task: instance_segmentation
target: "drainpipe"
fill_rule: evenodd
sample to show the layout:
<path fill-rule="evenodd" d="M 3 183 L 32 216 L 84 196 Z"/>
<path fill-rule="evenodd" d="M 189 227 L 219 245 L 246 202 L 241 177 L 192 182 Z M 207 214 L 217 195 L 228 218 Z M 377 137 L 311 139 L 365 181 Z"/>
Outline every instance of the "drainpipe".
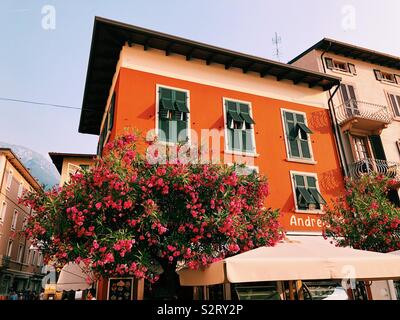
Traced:
<path fill-rule="evenodd" d="M 345 154 L 343 142 L 338 124 L 336 113 L 333 102 L 333 98 L 337 92 L 340 87 L 340 83 L 335 89 L 333 93 L 329 89 L 329 93 L 330 99 L 329 97 L 328 104 L 330 113 L 332 121 L 332 125 L 336 141 L 338 146 L 339 156 L 340 163 L 342 168 L 342 172 L 344 176 L 348 176 L 348 172 L 347 159 Z M 330 42 L 328 48 L 324 50 L 320 57 L 323 67 L 323 71 L 326 75 L 326 71 L 325 64 L 323 58 L 326 53 L 329 49 L 333 43 Z"/>

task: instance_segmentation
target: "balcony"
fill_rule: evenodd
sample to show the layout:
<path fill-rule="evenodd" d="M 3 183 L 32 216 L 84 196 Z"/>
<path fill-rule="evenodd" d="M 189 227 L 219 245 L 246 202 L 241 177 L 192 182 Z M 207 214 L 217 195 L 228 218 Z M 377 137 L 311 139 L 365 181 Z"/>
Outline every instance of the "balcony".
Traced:
<path fill-rule="evenodd" d="M 373 173 L 377 174 L 381 174 L 398 182 L 393 187 L 400 187 L 400 163 L 390 161 L 373 159 L 372 158 L 368 158 L 351 164 L 349 166 L 350 175 L 354 178 L 359 178 L 364 175 Z"/>
<path fill-rule="evenodd" d="M 336 116 L 339 124 L 345 132 L 354 129 L 362 130 L 370 132 L 374 134 L 378 134 L 391 123 L 393 119 L 393 115 L 387 106 L 374 104 L 352 99 L 340 105 L 335 107 Z"/>

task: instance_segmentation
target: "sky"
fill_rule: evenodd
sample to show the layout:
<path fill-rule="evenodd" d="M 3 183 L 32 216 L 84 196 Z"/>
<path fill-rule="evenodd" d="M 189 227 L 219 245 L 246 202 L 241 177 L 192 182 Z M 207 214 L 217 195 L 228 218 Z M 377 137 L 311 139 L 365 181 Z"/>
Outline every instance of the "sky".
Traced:
<path fill-rule="evenodd" d="M 281 52 L 280 61 L 286 62 L 325 37 L 400 56 L 400 43 L 398 15 L 400 8 L 400 0 L 335 0 L 331 1 L 311 0 L 170 0 L 108 0 L 61 0 L 57 1 L 21 0 L 0 0 L 0 141 L 25 146 L 46 156 L 50 152 L 96 153 L 97 136 L 78 133 L 80 110 L 61 108 L 1 100 L 2 98 L 15 99 L 61 105 L 77 108 L 81 108 L 94 20 L 94 16 L 100 16 L 241 52 L 276 60 L 272 39 L 277 31 L 281 39 L 279 47 Z M 48 21 L 49 13 L 54 13 Z"/>

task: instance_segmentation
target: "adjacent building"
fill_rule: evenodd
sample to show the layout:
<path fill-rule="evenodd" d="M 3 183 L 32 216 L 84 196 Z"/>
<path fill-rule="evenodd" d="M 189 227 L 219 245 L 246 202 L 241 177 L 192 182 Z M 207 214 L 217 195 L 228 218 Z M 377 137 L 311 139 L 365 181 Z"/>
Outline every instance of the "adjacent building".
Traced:
<path fill-rule="evenodd" d="M 84 169 L 88 169 L 90 167 L 94 165 L 96 156 L 95 154 L 84 154 L 64 153 L 50 152 L 49 155 L 53 163 L 60 174 L 60 181 L 59 185 L 61 186 L 70 181 L 70 175 L 75 173 L 80 170 Z"/>
<path fill-rule="evenodd" d="M 34 190 L 38 191 L 42 188 L 40 185 L 21 162 L 11 149 L 4 148 L 0 148 L 0 295 L 7 295 L 11 290 L 20 291 L 29 290 L 40 292 L 41 286 L 43 259 L 42 255 L 38 249 L 32 246 L 30 242 L 21 234 L 28 216 L 32 213 L 32 209 L 21 204 L 18 200 L 25 190 Z"/>
<path fill-rule="evenodd" d="M 400 58 L 372 50 L 325 38 L 289 62 L 292 65 L 331 75 L 340 76 L 342 81 L 339 87 L 332 88 L 327 95 L 328 100 L 332 97 L 330 106 L 337 133 L 338 146 L 343 165 L 347 175 L 356 178 L 368 173 L 381 173 L 389 177 L 396 179 L 399 183 L 393 187 L 388 196 L 395 205 L 400 206 L 399 196 L 400 178 Z"/>

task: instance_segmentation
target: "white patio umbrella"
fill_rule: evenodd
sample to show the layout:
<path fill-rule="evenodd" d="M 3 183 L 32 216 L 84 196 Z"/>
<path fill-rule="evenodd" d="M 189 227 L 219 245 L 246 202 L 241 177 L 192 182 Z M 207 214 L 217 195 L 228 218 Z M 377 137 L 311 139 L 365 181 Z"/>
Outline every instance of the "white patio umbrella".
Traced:
<path fill-rule="evenodd" d="M 81 290 L 85 290 L 91 288 L 92 282 L 88 283 L 87 279 L 93 279 L 93 274 L 85 272 L 83 263 L 78 264 L 70 262 L 65 265 L 61 271 L 59 278 L 57 282 L 57 291 L 68 291 L 72 290 L 76 291 Z"/>

